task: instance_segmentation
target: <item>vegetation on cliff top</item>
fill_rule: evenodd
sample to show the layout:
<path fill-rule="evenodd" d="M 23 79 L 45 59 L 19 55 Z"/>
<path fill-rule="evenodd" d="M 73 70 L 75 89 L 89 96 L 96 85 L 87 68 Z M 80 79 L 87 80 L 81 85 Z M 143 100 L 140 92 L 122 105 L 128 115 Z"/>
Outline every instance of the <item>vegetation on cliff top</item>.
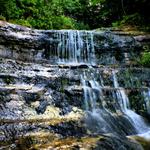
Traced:
<path fill-rule="evenodd" d="M 0 19 L 19 24 L 35 28 L 42 29 L 93 29 L 103 27 L 115 26 L 128 25 L 136 26 L 144 28 L 145 30 L 149 30 L 150 19 L 149 16 L 149 11 L 150 5 L 149 0 L 109 0 L 6 0 L 0 0 Z"/>

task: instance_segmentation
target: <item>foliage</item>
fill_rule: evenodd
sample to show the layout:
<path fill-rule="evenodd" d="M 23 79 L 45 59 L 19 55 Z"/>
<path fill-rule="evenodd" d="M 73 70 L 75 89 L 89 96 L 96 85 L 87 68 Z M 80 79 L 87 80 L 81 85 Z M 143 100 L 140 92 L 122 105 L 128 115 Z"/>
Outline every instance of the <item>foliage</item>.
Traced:
<path fill-rule="evenodd" d="M 149 26 L 150 21 L 149 14 L 149 9 L 150 5 L 149 0 L 110 0 L 0 0 L 0 19 L 5 20 L 35 28 L 48 29 L 87 29 L 92 28 L 90 29 L 98 28 L 102 26 L 117 26 L 123 24 L 128 24 L 140 26 L 144 25 Z"/>
<path fill-rule="evenodd" d="M 123 16 L 122 20 L 118 20 L 114 22 L 112 22 L 112 26 L 115 27 L 120 27 L 129 26 L 127 27 L 131 26 L 136 28 L 140 28 L 138 29 L 145 31 L 150 31 L 150 27 L 146 24 L 144 23 L 144 19 L 141 17 L 139 13 L 133 13 L 135 14 L 127 15 Z"/>
<path fill-rule="evenodd" d="M 51 1 L 51 3 L 47 3 L 46 1 L 42 0 L 8 0 L 7 2 L 3 0 L 1 1 L 1 5 L 5 6 L 4 7 L 4 9 L 1 9 L 2 15 L 5 16 L 6 16 L 6 20 L 23 25 L 29 26 L 30 27 L 48 29 L 52 29 L 55 24 L 56 24 L 56 26 L 55 28 L 59 28 L 57 24 L 59 23 L 60 28 L 62 24 L 64 25 L 65 23 L 71 23 L 68 21 L 69 22 L 65 21 L 67 20 L 64 16 L 64 21 L 62 21 L 63 17 L 61 15 L 63 11 L 59 4 L 57 3 L 60 1 Z M 70 27 L 70 24 L 69 25 Z"/>
<path fill-rule="evenodd" d="M 136 25 L 144 23 L 143 22 L 142 18 L 141 17 L 138 13 L 133 14 L 124 16 L 123 17 L 123 21 L 122 19 L 121 24 L 125 24 Z"/>
<path fill-rule="evenodd" d="M 141 55 L 139 59 L 138 61 L 137 59 L 137 63 L 145 67 L 150 67 L 150 47 L 148 46 L 144 46 L 143 50 L 144 48 L 144 51 Z"/>
<path fill-rule="evenodd" d="M 6 21 L 6 18 L 5 17 L 0 15 L 0 20 Z"/>
<path fill-rule="evenodd" d="M 150 67 L 150 51 L 145 51 L 142 55 L 140 59 L 140 64 L 146 67 Z"/>

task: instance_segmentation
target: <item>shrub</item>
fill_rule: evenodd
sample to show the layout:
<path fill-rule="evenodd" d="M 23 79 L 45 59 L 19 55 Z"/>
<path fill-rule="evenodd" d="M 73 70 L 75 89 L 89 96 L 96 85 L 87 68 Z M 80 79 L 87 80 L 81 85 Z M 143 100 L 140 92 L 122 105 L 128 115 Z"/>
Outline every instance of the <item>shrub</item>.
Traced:
<path fill-rule="evenodd" d="M 17 20 L 10 20 L 10 22 L 21 25 L 29 27 L 33 27 L 32 26 L 29 22 L 29 21 L 24 19 L 21 19 Z"/>
<path fill-rule="evenodd" d="M 55 16 L 52 21 L 53 25 L 54 28 L 57 29 L 75 29 L 75 25 L 74 22 L 75 22 L 72 18 L 64 16 L 64 15 L 60 16 Z"/>
<path fill-rule="evenodd" d="M 6 21 L 6 18 L 4 16 L 0 15 L 0 20 Z"/>
<path fill-rule="evenodd" d="M 143 23 L 143 20 L 141 16 L 139 15 L 141 14 L 135 13 L 134 14 L 123 16 L 123 19 L 120 23 L 124 25 L 125 24 L 126 25 L 127 24 L 134 25 L 138 25 Z"/>
<path fill-rule="evenodd" d="M 147 51 L 143 52 L 143 53 L 140 59 L 140 64 L 146 67 L 150 67 L 150 51 Z"/>

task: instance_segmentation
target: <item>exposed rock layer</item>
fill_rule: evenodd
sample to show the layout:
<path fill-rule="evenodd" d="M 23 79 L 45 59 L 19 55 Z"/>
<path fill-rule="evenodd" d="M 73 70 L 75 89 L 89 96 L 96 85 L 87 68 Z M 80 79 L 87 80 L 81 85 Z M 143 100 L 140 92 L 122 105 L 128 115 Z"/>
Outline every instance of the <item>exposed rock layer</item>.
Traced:
<path fill-rule="evenodd" d="M 128 36 L 119 36 L 109 32 L 94 32 L 94 46 L 98 59 L 100 60 L 98 64 L 89 67 L 87 64 L 57 64 L 57 59 L 52 60 L 48 57 L 46 57 L 49 51 L 53 51 L 60 41 L 55 36 L 57 31 L 53 31 L 35 30 L 20 26 L 11 24 L 4 22 L 0 22 L 0 117 L 0 144 L 3 149 L 26 149 L 78 149 L 86 147 L 86 149 L 112 149 L 116 150 L 123 149 L 141 150 L 142 148 L 139 144 L 132 140 L 127 139 L 125 136 L 130 134 L 131 131 L 126 132 L 127 124 L 122 124 L 127 121 L 119 110 L 112 110 L 115 120 L 120 121 L 117 125 L 118 125 L 117 133 L 105 135 L 100 132 L 91 131 L 86 122 L 85 117 L 83 97 L 83 88 L 80 81 L 80 74 L 85 71 L 90 72 L 96 72 L 95 76 L 99 79 L 99 74 L 101 74 L 105 85 L 102 89 L 107 106 L 113 104 L 112 93 L 118 89 L 113 87 L 112 71 L 116 69 L 120 86 L 124 88 L 129 97 L 132 107 L 140 114 L 148 118 L 149 115 L 144 100 L 139 98 L 143 92 L 148 90 L 150 83 L 149 77 L 150 71 L 148 68 L 133 68 L 135 67 L 126 68 L 126 64 L 131 65 L 130 62 L 137 54 L 134 50 L 140 50 L 141 44 L 135 40 L 135 38 Z M 105 63 L 107 57 L 115 59 L 114 64 L 112 63 Z M 125 68 L 117 68 L 121 63 Z M 119 136 L 120 130 L 121 125 L 121 136 Z M 136 99 L 137 105 L 134 103 Z"/>

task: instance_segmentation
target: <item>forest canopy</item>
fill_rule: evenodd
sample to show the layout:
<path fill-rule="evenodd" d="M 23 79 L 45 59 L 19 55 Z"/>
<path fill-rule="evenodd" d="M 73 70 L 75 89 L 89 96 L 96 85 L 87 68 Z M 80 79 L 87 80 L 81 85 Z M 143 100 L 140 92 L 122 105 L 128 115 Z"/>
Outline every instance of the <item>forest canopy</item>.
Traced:
<path fill-rule="evenodd" d="M 149 30 L 150 22 L 149 11 L 150 5 L 149 0 L 0 0 L 0 19 L 34 28 L 41 29 L 94 29 L 102 27 L 118 26 L 125 25 L 130 25 L 135 26 L 142 27 Z"/>

